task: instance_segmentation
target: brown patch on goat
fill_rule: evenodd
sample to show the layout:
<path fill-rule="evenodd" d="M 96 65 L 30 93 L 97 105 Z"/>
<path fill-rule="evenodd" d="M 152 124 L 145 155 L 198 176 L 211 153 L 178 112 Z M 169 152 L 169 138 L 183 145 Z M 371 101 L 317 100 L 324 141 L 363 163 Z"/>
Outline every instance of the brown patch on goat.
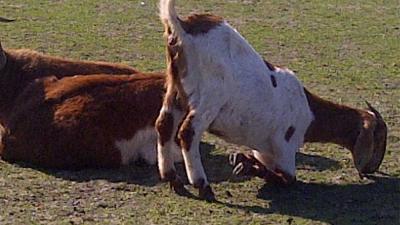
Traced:
<path fill-rule="evenodd" d="M 276 78 L 274 75 L 271 75 L 270 77 L 273 87 L 277 87 L 277 83 Z"/>
<path fill-rule="evenodd" d="M 285 139 L 288 143 L 289 142 L 295 131 L 295 128 L 292 126 L 290 126 L 286 132 L 285 135 Z"/>
<path fill-rule="evenodd" d="M 160 138 L 161 145 L 164 146 L 166 142 L 167 142 L 171 139 L 173 130 L 174 120 L 172 113 L 166 112 L 167 113 L 162 113 L 158 118 L 156 122 L 156 128 L 159 134 Z"/>
<path fill-rule="evenodd" d="M 27 87 L 17 100 L 13 112 L 10 117 L 9 132 L 3 138 L 4 147 L 2 151 L 2 157 L 9 161 L 23 161 L 43 167 L 65 169 L 100 168 L 109 168 L 121 166 L 121 156 L 119 150 L 115 146 L 115 141 L 131 139 L 136 133 L 144 128 L 154 126 L 160 110 L 164 91 L 163 87 L 165 79 L 163 74 L 137 74 L 133 76 L 123 76 L 101 75 L 69 77 L 60 80 L 54 79 L 39 79 Z"/>
<path fill-rule="evenodd" d="M 362 119 L 359 110 L 346 106 L 337 104 L 323 99 L 311 93 L 306 89 L 304 89 L 311 110 L 314 116 L 314 118 L 307 130 L 305 136 L 305 142 L 320 142 L 325 143 L 330 142 L 338 144 L 352 150 L 362 127 Z"/>
<path fill-rule="evenodd" d="M 180 127 L 178 137 L 180 141 L 180 146 L 184 149 L 188 151 L 190 150 L 195 132 L 192 125 L 192 121 L 194 118 L 194 116 L 192 115 L 188 115 Z"/>
<path fill-rule="evenodd" d="M 276 71 L 276 67 L 272 64 L 265 60 L 264 61 L 265 65 L 267 66 L 270 71 Z"/>
<path fill-rule="evenodd" d="M 182 27 L 185 31 L 187 33 L 191 35 L 197 35 L 206 33 L 218 26 L 223 22 L 223 18 L 221 17 L 209 14 L 192 14 L 185 19 L 180 21 Z"/>
<path fill-rule="evenodd" d="M 58 78 L 77 75 L 104 74 L 136 74 L 138 71 L 128 66 L 114 63 L 86 61 L 79 61 L 44 55 L 35 51 L 25 49 L 15 50 L 8 49 L 3 52 L 6 58 L 6 63 L 0 71 L 0 116 L 3 124 L 14 105 L 15 98 L 20 94 L 21 94 L 27 85 L 36 79 L 52 75 L 56 76 Z"/>

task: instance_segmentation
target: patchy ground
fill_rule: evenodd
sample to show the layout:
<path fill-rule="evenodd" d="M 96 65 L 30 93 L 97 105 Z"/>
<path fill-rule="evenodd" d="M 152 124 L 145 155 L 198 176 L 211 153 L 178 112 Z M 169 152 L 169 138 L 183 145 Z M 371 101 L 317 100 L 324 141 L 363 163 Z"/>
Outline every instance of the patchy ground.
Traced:
<path fill-rule="evenodd" d="M 265 58 L 274 63 L 287 66 L 298 72 L 299 77 L 309 89 L 328 99 L 358 107 L 364 107 L 364 100 L 369 100 L 383 115 L 389 126 L 388 150 L 379 174 L 360 181 L 350 159 L 349 152 L 337 146 L 316 144 L 307 145 L 298 156 L 298 183 L 290 188 L 276 188 L 266 185 L 259 179 L 239 179 L 231 177 L 226 152 L 245 148 L 227 144 L 209 135 L 205 136 L 202 148 L 206 168 L 220 203 L 209 203 L 177 196 L 169 191 L 168 185 L 159 183 L 156 167 L 134 166 L 117 170 L 88 170 L 79 172 L 42 170 L 24 165 L 13 165 L 0 161 L 0 224 L 231 224 L 400 224 L 400 5 L 397 0 L 377 1 L 368 0 L 342 1 L 332 0 L 320 1 L 314 0 L 286 1 L 266 0 L 196 1 L 178 1 L 179 12 L 186 14 L 194 10 L 200 12 L 212 12 L 223 16 L 235 26 Z M 162 27 L 157 17 L 157 4 L 155 0 L 149 1 L 124 0 L 106 1 L 51 0 L 46 1 L 0 0 L 0 16 L 15 18 L 18 22 L 0 25 L 2 45 L 9 48 L 30 48 L 51 54 L 83 59 L 117 61 L 123 62 L 147 71 L 164 69 L 164 48 L 162 38 Z"/>

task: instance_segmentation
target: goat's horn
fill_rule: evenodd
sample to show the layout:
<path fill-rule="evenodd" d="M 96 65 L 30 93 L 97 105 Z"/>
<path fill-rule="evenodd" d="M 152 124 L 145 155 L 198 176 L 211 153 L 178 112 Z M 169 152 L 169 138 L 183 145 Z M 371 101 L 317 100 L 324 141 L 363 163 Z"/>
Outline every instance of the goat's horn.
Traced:
<path fill-rule="evenodd" d="M 373 112 L 378 120 L 383 120 L 383 119 L 380 113 L 367 101 L 364 102 L 367 104 L 367 105 L 370 111 Z"/>
<path fill-rule="evenodd" d="M 9 22 L 13 22 L 16 20 L 14 19 L 9 19 L 2 17 L 0 17 L 0 22 L 9 23 Z"/>

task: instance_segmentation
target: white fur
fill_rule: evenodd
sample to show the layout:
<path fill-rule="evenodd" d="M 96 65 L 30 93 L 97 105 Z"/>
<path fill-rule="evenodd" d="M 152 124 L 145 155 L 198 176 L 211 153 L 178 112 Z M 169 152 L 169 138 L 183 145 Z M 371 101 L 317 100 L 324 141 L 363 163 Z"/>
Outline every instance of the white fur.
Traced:
<path fill-rule="evenodd" d="M 115 142 L 115 146 L 120 150 L 121 156 L 121 160 L 123 165 L 127 165 L 132 162 L 141 158 L 151 165 L 155 164 L 157 161 L 157 150 L 156 146 L 157 140 L 157 135 L 156 131 L 154 127 L 147 127 L 137 132 L 131 139 L 127 140 L 120 140 Z M 175 148 L 172 154 L 172 162 L 182 162 L 182 156 L 180 151 Z"/>
<path fill-rule="evenodd" d="M 304 135 L 313 118 L 302 85 L 290 70 L 277 68 L 277 71 L 270 71 L 259 54 L 252 47 L 238 32 L 225 22 L 214 28 L 207 33 L 195 36 L 176 33 L 181 42 L 187 62 L 187 76 L 180 80 L 189 100 L 191 114 L 195 115 L 192 122 L 195 135 L 190 151 L 184 150 L 182 152 L 190 182 L 201 179 L 207 180 L 199 156 L 199 144 L 201 135 L 207 128 L 222 134 L 222 138 L 230 142 L 250 147 L 260 152 L 259 156 L 264 163 L 273 159 L 273 165 L 266 166 L 283 170 L 295 177 L 295 153 L 302 146 Z M 290 126 L 295 127 L 295 132 L 289 141 L 285 141 L 285 134 Z M 276 78 L 277 87 L 273 87 L 271 80 L 272 75 Z M 178 30 L 179 23 L 172 22 L 171 23 Z M 268 156 L 268 160 L 262 160 L 263 155 Z"/>

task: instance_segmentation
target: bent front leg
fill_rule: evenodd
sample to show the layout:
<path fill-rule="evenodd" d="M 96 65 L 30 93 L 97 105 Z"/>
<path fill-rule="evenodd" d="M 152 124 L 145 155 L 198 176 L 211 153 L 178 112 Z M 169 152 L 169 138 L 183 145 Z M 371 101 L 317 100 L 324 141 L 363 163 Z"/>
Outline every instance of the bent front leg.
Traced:
<path fill-rule="evenodd" d="M 240 176 L 247 176 L 258 177 L 265 180 L 266 182 L 283 186 L 291 185 L 295 180 L 294 172 L 292 168 L 293 160 L 287 160 L 290 158 L 286 158 L 286 161 L 281 159 L 277 159 L 269 154 L 261 153 L 257 151 L 253 150 L 253 153 L 234 153 L 230 155 L 230 164 L 234 167 L 233 174 Z"/>
<path fill-rule="evenodd" d="M 181 126 L 179 130 L 178 136 L 180 143 L 185 164 L 185 166 L 189 181 L 193 186 L 199 190 L 199 197 L 208 201 L 215 201 L 215 196 L 210 186 L 205 173 L 204 168 L 202 164 L 199 148 L 200 143 L 202 135 L 210 123 L 210 121 L 206 119 L 211 117 L 207 116 L 207 113 L 197 113 L 192 109 L 186 117 Z"/>

